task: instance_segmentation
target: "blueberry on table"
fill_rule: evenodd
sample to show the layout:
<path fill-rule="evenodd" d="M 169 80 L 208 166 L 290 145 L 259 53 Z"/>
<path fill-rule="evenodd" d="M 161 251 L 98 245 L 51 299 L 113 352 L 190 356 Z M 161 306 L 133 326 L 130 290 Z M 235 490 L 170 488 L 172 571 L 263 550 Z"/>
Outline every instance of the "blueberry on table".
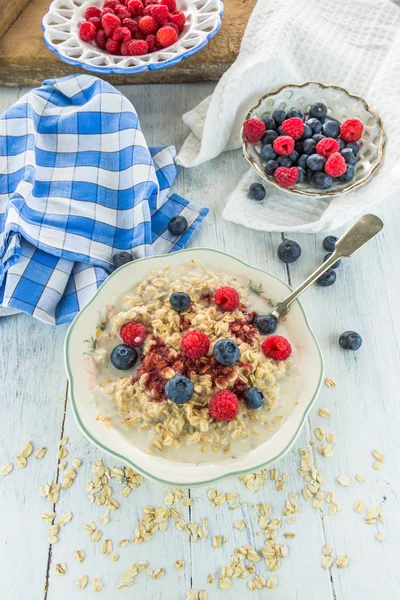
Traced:
<path fill-rule="evenodd" d="M 125 344 L 120 344 L 113 349 L 110 355 L 110 359 L 111 363 L 116 369 L 121 370 L 126 370 L 132 368 L 136 362 L 138 358 L 138 354 L 137 350 L 133 347 Z"/>
<path fill-rule="evenodd" d="M 261 119 L 264 123 L 266 127 L 266 130 L 275 130 L 276 128 L 276 124 L 274 119 L 270 116 L 266 115 Z"/>
<path fill-rule="evenodd" d="M 322 243 L 324 249 L 328 252 L 333 252 L 335 248 L 335 245 L 338 240 L 338 238 L 334 236 L 328 236 L 326 237 L 325 237 Z"/>
<path fill-rule="evenodd" d="M 266 164 L 264 169 L 266 174 L 269 175 L 273 175 L 275 171 L 279 166 L 278 162 L 275 160 L 268 160 Z"/>
<path fill-rule="evenodd" d="M 288 264 L 295 263 L 293 262 L 297 261 L 301 254 L 301 249 L 298 243 L 292 240 L 284 240 L 279 246 L 277 251 L 279 259 L 284 262 Z"/>
<path fill-rule="evenodd" d="M 325 104 L 319 102 L 311 105 L 309 111 L 309 116 L 315 118 L 319 119 L 320 121 L 324 120 L 327 114 L 327 108 Z"/>
<path fill-rule="evenodd" d="M 323 172 L 315 172 L 312 178 L 312 182 L 315 187 L 323 190 L 327 189 L 332 186 L 333 181 L 332 177 Z"/>
<path fill-rule="evenodd" d="M 165 387 L 165 393 L 168 399 L 177 404 L 184 404 L 188 402 L 192 396 L 194 391 L 194 386 L 190 379 L 182 375 L 178 375 L 170 379 L 169 379 Z"/>
<path fill-rule="evenodd" d="M 354 178 L 355 174 L 355 168 L 352 164 L 348 164 L 347 167 L 346 172 L 337 179 L 341 182 L 342 182 L 346 183 L 350 181 Z"/>
<path fill-rule="evenodd" d="M 184 311 L 189 308 L 191 303 L 191 299 L 189 295 L 183 292 L 175 292 L 170 295 L 169 301 L 171 305 L 174 310 L 179 311 Z"/>
<path fill-rule="evenodd" d="M 310 155 L 315 153 L 316 147 L 317 142 L 313 139 L 305 139 L 303 143 L 303 150 L 306 154 Z"/>
<path fill-rule="evenodd" d="M 357 155 L 360 149 L 360 147 L 358 143 L 356 142 L 348 142 L 350 143 L 346 144 L 346 148 L 350 148 L 353 152 L 356 156 Z"/>
<path fill-rule="evenodd" d="M 254 200 L 258 201 L 262 201 L 265 197 L 266 193 L 265 189 L 263 185 L 259 183 L 255 183 L 250 185 L 249 192 L 249 197 Z"/>
<path fill-rule="evenodd" d="M 244 393 L 244 400 L 247 408 L 252 409 L 256 409 L 261 408 L 264 404 L 264 396 L 262 392 L 259 388 L 255 387 L 248 387 Z"/>
<path fill-rule="evenodd" d="M 114 269 L 117 269 L 125 264 L 129 263 L 133 260 L 132 257 L 130 253 L 125 251 L 115 253 L 112 258 Z"/>
<path fill-rule="evenodd" d="M 283 109 L 275 109 L 272 114 L 272 118 L 273 118 L 276 124 L 276 126 L 280 126 L 283 122 L 287 118 L 286 113 Z"/>
<path fill-rule="evenodd" d="M 262 158 L 262 159 L 266 161 L 275 159 L 277 155 L 274 149 L 273 148 L 270 144 L 265 144 L 262 148 L 260 154 Z"/>
<path fill-rule="evenodd" d="M 339 339 L 339 343 L 340 347 L 346 350 L 356 351 L 361 347 L 362 343 L 362 338 L 357 332 L 351 331 L 346 331 L 340 335 Z"/>
<path fill-rule="evenodd" d="M 287 119 L 294 118 L 299 118 L 303 120 L 304 122 L 305 117 L 303 113 L 298 109 L 292 107 L 287 113 Z"/>
<path fill-rule="evenodd" d="M 185 233 L 187 231 L 188 227 L 188 223 L 186 218 L 180 215 L 179 215 L 172 218 L 171 219 L 168 224 L 168 229 L 171 234 L 175 236 L 181 235 Z"/>
<path fill-rule="evenodd" d="M 214 346 L 213 353 L 215 359 L 221 364 L 227 366 L 232 365 L 237 362 L 239 357 L 240 353 L 239 349 L 236 343 L 232 340 L 227 339 L 223 339 L 216 342 Z"/>
<path fill-rule="evenodd" d="M 267 130 L 261 141 L 262 141 L 262 144 L 272 144 L 274 140 L 278 137 L 278 135 L 277 131 L 270 129 L 272 130 Z"/>
<path fill-rule="evenodd" d="M 340 153 L 348 164 L 353 165 L 355 164 L 357 159 L 356 156 L 353 151 L 349 148 L 345 148 L 341 150 L 340 149 Z"/>
<path fill-rule="evenodd" d="M 332 269 L 328 269 L 327 271 L 320 276 L 317 280 L 318 285 L 322 286 L 323 287 L 328 287 L 334 284 L 336 280 L 336 272 Z"/>
<path fill-rule="evenodd" d="M 298 175 L 297 184 L 302 183 L 306 180 L 305 179 L 306 174 L 305 169 L 299 166 L 297 166 Z"/>
<path fill-rule="evenodd" d="M 337 269 L 340 265 L 341 263 L 341 259 L 339 259 L 329 268 L 333 269 Z M 330 258 L 333 253 L 334 252 L 329 252 L 325 255 L 324 259 L 324 263 L 325 262 Z"/>
<path fill-rule="evenodd" d="M 337 138 L 339 136 L 340 130 L 340 126 L 336 121 L 330 120 L 328 120 L 323 124 L 322 129 L 322 133 L 327 137 Z"/>
<path fill-rule="evenodd" d="M 325 166 L 326 160 L 324 157 L 318 154 L 313 154 L 307 157 L 307 167 L 312 170 L 316 172 L 323 171 Z"/>
<path fill-rule="evenodd" d="M 313 134 L 311 127 L 310 127 L 306 124 L 305 123 L 303 133 L 301 137 L 301 140 L 305 140 L 311 138 Z"/>
<path fill-rule="evenodd" d="M 260 332 L 261 334 L 265 335 L 269 335 L 275 333 L 277 326 L 277 320 L 273 316 L 269 315 L 258 315 L 255 320 L 254 324 Z"/>
<path fill-rule="evenodd" d="M 318 134 L 321 132 L 322 128 L 322 124 L 320 120 L 316 118 L 309 118 L 306 122 L 306 123 L 311 129 L 314 134 Z"/>

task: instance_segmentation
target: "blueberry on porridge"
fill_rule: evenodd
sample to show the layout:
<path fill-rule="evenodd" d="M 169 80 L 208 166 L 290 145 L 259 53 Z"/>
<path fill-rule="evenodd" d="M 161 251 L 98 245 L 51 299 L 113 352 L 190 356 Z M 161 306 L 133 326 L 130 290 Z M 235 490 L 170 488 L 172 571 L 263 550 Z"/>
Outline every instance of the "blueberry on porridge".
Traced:
<path fill-rule="evenodd" d="M 191 262 L 176 268 L 167 267 L 149 274 L 145 280 L 107 307 L 106 318 L 98 330 L 92 355 L 97 375 L 96 396 L 113 411 L 112 425 L 124 432 L 134 432 L 136 445 L 152 453 L 168 453 L 179 460 L 179 452 L 188 453 L 190 448 L 196 448 L 197 458 L 210 452 L 228 454 L 257 446 L 282 424 L 284 408 L 280 399 L 281 387 L 292 367 L 292 349 L 288 340 L 280 335 L 268 335 L 276 329 L 264 313 L 268 313 L 268 299 L 251 286 L 251 282 Z"/>

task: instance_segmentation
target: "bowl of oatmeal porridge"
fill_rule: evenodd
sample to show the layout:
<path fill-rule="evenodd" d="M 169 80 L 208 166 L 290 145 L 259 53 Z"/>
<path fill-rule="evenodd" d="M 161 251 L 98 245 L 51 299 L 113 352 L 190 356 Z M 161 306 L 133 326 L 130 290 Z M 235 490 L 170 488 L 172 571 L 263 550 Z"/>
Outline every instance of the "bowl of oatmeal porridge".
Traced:
<path fill-rule="evenodd" d="M 290 289 L 286 283 L 270 274 L 250 266 L 223 252 L 209 249 L 191 249 L 168 255 L 139 259 L 116 270 L 72 323 L 66 338 L 65 355 L 73 411 L 81 431 L 94 444 L 148 477 L 165 484 L 177 486 L 196 486 L 255 470 L 279 459 L 294 442 L 319 391 L 323 373 L 323 362 L 320 350 L 300 302 L 295 303 L 286 317 L 276 324 L 268 316 L 274 304 L 285 297 Z"/>

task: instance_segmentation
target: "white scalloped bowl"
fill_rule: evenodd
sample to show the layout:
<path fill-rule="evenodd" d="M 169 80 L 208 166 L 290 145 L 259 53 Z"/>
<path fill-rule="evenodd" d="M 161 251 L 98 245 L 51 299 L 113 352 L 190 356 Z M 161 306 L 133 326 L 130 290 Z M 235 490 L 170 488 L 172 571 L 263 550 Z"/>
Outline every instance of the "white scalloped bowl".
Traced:
<path fill-rule="evenodd" d="M 103 0 L 54 0 L 42 21 L 42 26 L 44 33 L 44 41 L 47 47 L 66 63 L 81 67 L 89 71 L 106 74 L 133 74 L 165 68 L 174 65 L 200 51 L 217 33 L 221 26 L 224 7 L 222 0 L 177 0 L 177 8 L 184 12 L 186 17 L 186 25 L 177 42 L 168 48 L 141 56 L 114 56 L 99 48 L 93 43 L 84 42 L 79 38 L 78 31 L 80 25 L 83 21 L 86 9 L 90 6 L 103 6 Z"/>
<path fill-rule="evenodd" d="M 357 156 L 355 178 L 346 184 L 334 179 L 332 187 L 327 190 L 319 190 L 305 182 L 297 184 L 284 192 L 293 194 L 317 197 L 328 197 L 346 193 L 367 182 L 382 163 L 386 139 L 380 117 L 370 108 L 365 100 L 358 96 L 348 93 L 345 89 L 338 86 L 324 84 L 316 82 L 306 82 L 302 84 L 292 84 L 286 85 L 263 96 L 247 113 L 246 120 L 250 118 L 261 118 L 266 114 L 270 115 L 277 108 L 288 110 L 293 107 L 300 109 L 303 113 L 307 113 L 310 105 L 316 102 L 322 102 L 328 107 L 328 115 L 341 122 L 349 118 L 358 118 L 364 123 L 364 129 L 360 144 L 360 150 Z M 261 143 L 251 144 L 246 141 L 242 130 L 243 151 L 246 158 L 260 177 L 282 190 L 273 177 L 266 174 L 264 170 L 265 163 L 260 155 Z"/>
<path fill-rule="evenodd" d="M 208 266 L 241 277 L 250 278 L 255 285 L 260 283 L 274 302 L 287 296 L 290 290 L 288 285 L 273 275 L 244 263 L 228 254 L 213 249 L 197 248 L 155 257 L 140 259 L 126 265 L 111 274 L 93 298 L 77 316 L 68 330 L 65 345 L 65 360 L 69 383 L 69 392 L 75 417 L 83 434 L 96 446 L 155 481 L 172 486 L 196 486 L 214 483 L 218 480 L 251 472 L 278 460 L 287 452 L 299 434 L 319 391 L 323 375 L 323 359 L 318 345 L 299 300 L 293 304 L 284 326 L 293 348 L 296 374 L 280 400 L 285 401 L 285 394 L 290 394 L 290 401 L 294 408 L 277 432 L 259 446 L 234 458 L 228 458 L 215 454 L 215 461 L 197 464 L 188 460 L 183 450 L 181 462 L 168 460 L 168 452 L 164 456 L 154 456 L 139 449 L 116 427 L 107 428 L 101 421 L 95 420 L 101 410 L 88 388 L 90 378 L 83 361 L 90 340 L 97 328 L 99 320 L 104 318 L 106 305 L 114 298 L 122 295 L 145 278 L 150 270 L 159 269 L 167 265 L 173 268 L 193 260 L 198 264 Z"/>

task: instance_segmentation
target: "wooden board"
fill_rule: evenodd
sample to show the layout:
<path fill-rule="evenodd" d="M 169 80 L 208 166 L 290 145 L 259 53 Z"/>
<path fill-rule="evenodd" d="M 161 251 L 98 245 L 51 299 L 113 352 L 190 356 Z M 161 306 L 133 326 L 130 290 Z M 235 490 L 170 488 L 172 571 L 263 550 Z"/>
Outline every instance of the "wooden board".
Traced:
<path fill-rule="evenodd" d="M 28 6 L 0 41 L 0 85 L 15 87 L 24 86 L 35 86 L 41 84 L 44 79 L 59 77 L 84 71 L 59 60 L 44 44 L 41 21 L 48 8 L 49 0 L 31 0 Z M 221 29 L 215 38 L 199 53 L 175 66 L 157 71 L 134 75 L 113 75 L 103 77 L 114 84 L 131 83 L 172 83 L 206 81 L 217 81 L 236 59 L 245 28 L 256 0 L 225 0 L 225 12 Z"/>
<path fill-rule="evenodd" d="M 29 2 L 31 0 L 12 0 L 12 2 L 9 0 L 0 0 L 0 38 L 4 35 L 9 28 L 14 22 Z"/>

